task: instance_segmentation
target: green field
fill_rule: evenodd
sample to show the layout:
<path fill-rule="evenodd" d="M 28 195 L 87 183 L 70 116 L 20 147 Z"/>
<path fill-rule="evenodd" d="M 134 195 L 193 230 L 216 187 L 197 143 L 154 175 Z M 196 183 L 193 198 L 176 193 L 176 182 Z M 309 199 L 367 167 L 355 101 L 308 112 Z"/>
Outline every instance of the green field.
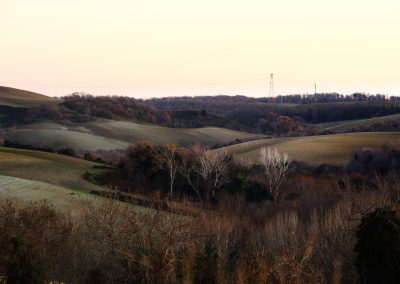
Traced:
<path fill-rule="evenodd" d="M 340 121 L 325 123 L 317 124 L 315 125 L 319 127 L 323 130 L 328 130 L 334 132 L 341 132 L 350 131 L 354 128 L 356 129 L 360 127 L 366 127 L 371 126 L 375 124 L 386 123 L 400 119 L 400 114 L 395 114 L 393 115 L 384 116 L 366 119 L 355 120 L 345 121 Z"/>
<path fill-rule="evenodd" d="M 32 107 L 41 105 L 56 106 L 60 101 L 59 99 L 53 98 L 36 93 L 28 91 L 23 90 L 0 86 L 0 105 L 3 105 L 17 107 Z"/>
<path fill-rule="evenodd" d="M 98 173 L 104 170 L 93 168 L 98 164 L 83 160 L 61 155 L 50 153 L 35 151 L 0 147 L 0 175 L 9 176 L 45 182 L 57 186 L 83 192 L 89 192 L 92 190 L 104 190 L 104 188 L 95 185 L 90 182 L 83 179 L 82 175 L 87 171 L 94 173 Z"/>
<path fill-rule="evenodd" d="M 141 140 L 147 140 L 159 144 L 177 144 L 185 146 L 197 143 L 203 143 L 209 145 L 213 145 L 217 143 L 227 143 L 242 138 L 254 136 L 254 134 L 213 127 L 190 129 L 172 128 L 129 122 L 106 120 L 99 120 L 94 122 L 82 124 L 78 126 L 65 126 L 54 123 L 39 123 L 26 125 L 22 125 L 5 129 L 3 135 L 7 140 L 24 145 L 30 145 L 41 148 L 49 147 L 47 148 L 57 149 L 69 147 L 77 151 L 93 151 L 101 149 L 109 150 L 114 149 L 125 149 L 128 145 Z"/>
<path fill-rule="evenodd" d="M 317 165 L 323 163 L 337 165 L 342 165 L 348 163 L 356 150 L 366 147 L 377 148 L 386 143 L 399 141 L 400 137 L 400 132 L 371 132 L 367 133 L 354 133 L 327 135 L 321 136 L 293 137 L 265 139 L 238 144 L 218 149 L 214 151 L 226 151 L 248 159 L 254 162 L 258 162 L 260 148 L 265 147 L 272 147 L 276 148 L 281 152 L 286 152 L 292 160 L 304 161 L 310 164 Z"/>

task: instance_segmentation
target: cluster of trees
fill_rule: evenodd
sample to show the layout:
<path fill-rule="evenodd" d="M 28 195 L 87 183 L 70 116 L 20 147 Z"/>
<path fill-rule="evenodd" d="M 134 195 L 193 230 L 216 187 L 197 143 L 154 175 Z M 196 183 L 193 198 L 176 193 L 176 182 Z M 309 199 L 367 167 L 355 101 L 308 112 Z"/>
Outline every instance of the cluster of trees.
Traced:
<path fill-rule="evenodd" d="M 297 116 L 293 118 L 273 112 L 269 112 L 265 117 L 260 119 L 255 125 L 258 130 L 262 133 L 265 134 L 283 136 L 300 136 L 306 134 L 307 132 L 311 133 L 311 129 L 309 128 L 306 129 L 306 125 L 303 123 L 303 119 Z"/>
<path fill-rule="evenodd" d="M 94 96 L 83 93 L 74 93 L 68 96 L 64 97 L 62 105 L 69 109 L 88 116 L 105 118 L 109 119 L 118 118 L 123 118 L 143 122 L 165 125 L 171 125 L 171 118 L 168 112 L 158 110 L 153 107 L 146 107 L 139 105 L 134 98 L 121 96 Z"/>
<path fill-rule="evenodd" d="M 226 193 L 240 193 L 247 194 L 251 200 L 270 198 L 277 202 L 285 177 L 289 170 L 290 161 L 286 155 L 271 149 L 262 149 L 260 159 L 262 166 L 256 166 L 246 160 L 234 157 L 223 151 L 208 151 L 203 145 L 196 145 L 186 148 L 175 145 L 156 145 L 150 142 L 143 141 L 129 146 L 123 159 L 119 166 L 120 175 L 130 182 L 133 188 L 147 192 L 155 191 L 180 197 L 191 197 L 206 203 L 218 201 L 218 196 L 222 196 Z"/>
<path fill-rule="evenodd" d="M 128 147 L 125 157 L 120 166 L 124 176 L 135 184 L 146 190 L 158 190 L 162 192 L 167 192 L 171 195 L 175 194 L 183 194 L 195 196 L 201 200 L 208 202 L 215 196 L 215 192 L 225 183 L 228 173 L 228 155 L 224 153 L 212 152 L 207 152 L 205 147 L 198 145 L 189 148 L 185 148 L 174 145 L 169 145 L 159 146 L 150 142 L 144 141 L 132 145 Z M 166 180 L 170 180 L 168 186 L 166 186 Z"/>

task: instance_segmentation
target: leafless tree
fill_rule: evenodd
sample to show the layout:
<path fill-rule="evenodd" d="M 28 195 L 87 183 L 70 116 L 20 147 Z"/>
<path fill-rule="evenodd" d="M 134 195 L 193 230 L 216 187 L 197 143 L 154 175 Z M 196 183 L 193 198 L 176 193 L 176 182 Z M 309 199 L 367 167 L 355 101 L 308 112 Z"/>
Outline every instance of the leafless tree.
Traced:
<path fill-rule="evenodd" d="M 173 193 L 174 184 L 177 172 L 178 172 L 179 162 L 177 158 L 177 149 L 175 145 L 167 145 L 162 148 L 162 151 L 164 156 L 166 160 L 166 165 L 170 181 L 170 195 L 174 194 Z"/>
<path fill-rule="evenodd" d="M 216 191 L 224 184 L 227 182 L 227 177 L 226 173 L 227 167 L 227 160 L 228 156 L 226 152 L 212 151 L 208 151 L 203 145 L 196 145 L 191 148 L 193 160 L 191 162 L 185 161 L 183 164 L 183 174 L 186 178 L 189 184 L 200 198 L 201 196 L 199 179 L 201 179 L 203 183 L 204 192 L 203 196 L 206 202 L 210 200 L 210 195 L 214 196 Z"/>
<path fill-rule="evenodd" d="M 195 174 L 193 163 L 189 156 L 187 156 L 183 158 L 182 163 L 180 168 L 180 173 L 186 180 L 188 184 L 196 194 L 199 199 L 201 199 L 201 195 L 199 189 L 199 176 Z"/>
<path fill-rule="evenodd" d="M 266 176 L 266 181 L 268 189 L 273 199 L 274 203 L 277 203 L 278 201 L 281 189 L 281 186 L 285 178 L 290 166 L 291 162 L 287 154 L 285 153 L 282 154 L 278 152 L 276 148 L 271 149 L 264 146 L 260 151 L 260 161 L 264 168 Z"/>

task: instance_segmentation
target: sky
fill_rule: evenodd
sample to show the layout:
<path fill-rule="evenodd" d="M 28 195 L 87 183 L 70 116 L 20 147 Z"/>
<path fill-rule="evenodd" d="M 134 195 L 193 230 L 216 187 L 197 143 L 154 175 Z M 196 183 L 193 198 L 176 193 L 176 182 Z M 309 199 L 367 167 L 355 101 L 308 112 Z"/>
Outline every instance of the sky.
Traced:
<path fill-rule="evenodd" d="M 0 0 L 0 85 L 32 90 L 51 96 L 62 96 L 77 91 L 87 92 L 96 95 L 125 95 L 143 98 L 173 96 L 219 95 L 243 95 L 257 97 L 269 96 L 270 74 L 274 73 L 274 94 L 313 93 L 315 83 L 319 92 L 337 92 L 347 94 L 355 92 L 377 93 L 400 96 L 400 1 L 392 0 L 207 0 Z"/>

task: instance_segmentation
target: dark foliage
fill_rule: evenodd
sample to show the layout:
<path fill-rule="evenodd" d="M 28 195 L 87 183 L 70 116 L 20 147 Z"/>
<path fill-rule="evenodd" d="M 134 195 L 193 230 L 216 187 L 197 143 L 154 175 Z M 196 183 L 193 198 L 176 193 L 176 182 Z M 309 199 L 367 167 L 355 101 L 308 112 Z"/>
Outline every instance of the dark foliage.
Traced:
<path fill-rule="evenodd" d="M 347 96 L 335 94 L 299 95 L 279 96 L 275 98 L 252 98 L 241 96 L 221 96 L 165 98 L 145 100 L 139 101 L 144 105 L 153 106 L 171 111 L 196 110 L 205 110 L 207 113 L 221 116 L 227 119 L 236 121 L 241 125 L 252 126 L 261 119 L 265 119 L 268 112 L 274 112 L 280 115 L 287 116 L 294 120 L 300 118 L 309 123 L 318 123 L 342 120 L 362 119 L 393 114 L 400 113 L 400 102 L 398 98 L 394 97 L 387 99 L 381 95 L 369 95 L 357 93 L 352 95 Z"/>
<path fill-rule="evenodd" d="M 7 276 L 7 283 L 14 284 L 40 284 L 44 282 L 44 268 L 40 256 L 33 250 L 32 245 L 26 244 L 21 240 L 17 237 L 11 237 L 9 241 L 9 248 L 5 255 L 8 256 L 5 265 L 5 272 Z"/>
<path fill-rule="evenodd" d="M 162 190 L 165 186 L 165 181 L 168 180 L 164 167 L 166 161 L 159 146 L 147 141 L 143 141 L 129 146 L 126 152 L 126 155 L 121 164 L 120 167 L 124 176 L 128 179 L 138 188 L 143 188 L 149 190 Z"/>
<path fill-rule="evenodd" d="M 400 283 L 400 217 L 397 212 L 386 208 L 378 208 L 373 212 L 366 215 L 362 220 L 356 235 L 358 240 L 355 249 L 358 254 L 356 264 L 361 279 L 361 283 L 383 283 L 388 284 L 393 283 Z"/>
<path fill-rule="evenodd" d="M 397 145 L 393 144 L 388 144 L 379 149 L 363 148 L 355 153 L 351 162 L 346 166 L 345 171 L 348 173 L 359 173 L 363 175 L 371 177 L 377 174 L 384 176 L 393 171 L 397 171 L 400 167 L 400 150 Z"/>

